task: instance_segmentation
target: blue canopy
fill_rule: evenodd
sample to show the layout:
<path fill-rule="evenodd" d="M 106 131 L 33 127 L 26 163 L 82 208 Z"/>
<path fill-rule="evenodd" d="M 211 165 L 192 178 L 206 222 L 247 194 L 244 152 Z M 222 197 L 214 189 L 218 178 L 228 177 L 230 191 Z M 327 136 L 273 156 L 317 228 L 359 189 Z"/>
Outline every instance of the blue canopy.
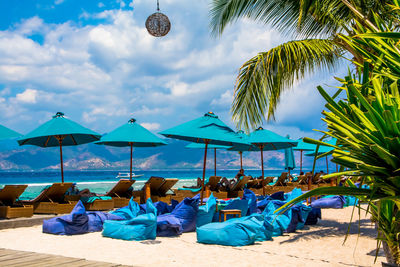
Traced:
<path fill-rule="evenodd" d="M 154 147 L 158 146 L 167 145 L 167 143 L 158 137 L 136 122 L 136 119 L 132 118 L 125 124 L 116 129 L 109 133 L 101 137 L 101 141 L 95 143 L 97 144 L 108 145 L 118 147 L 123 147 L 130 146 L 130 179 L 132 179 L 132 167 L 133 151 L 133 147 Z"/>
<path fill-rule="evenodd" d="M 281 136 L 271 131 L 259 127 L 258 129 L 251 133 L 247 140 L 247 142 L 251 143 L 252 145 L 256 146 L 258 151 L 261 151 L 261 159 L 262 177 L 264 177 L 263 151 L 274 150 L 279 150 L 296 146 L 297 145 L 297 141 L 292 140 L 288 138 Z M 263 194 L 265 192 L 263 186 Z"/>
<path fill-rule="evenodd" d="M 332 147 L 321 145 L 320 144 L 317 155 L 319 155 L 330 152 L 331 151 L 335 149 Z M 308 156 L 315 156 L 316 145 L 312 145 L 315 147 L 311 150 L 313 151 L 304 155 Z M 336 145 L 337 140 L 335 139 L 330 139 L 329 141 L 325 141 L 325 143 L 332 144 L 332 145 Z"/>
<path fill-rule="evenodd" d="M 316 146 L 312 144 L 304 142 L 303 139 L 304 138 L 300 138 L 296 141 L 298 142 L 297 146 L 294 147 L 293 150 L 298 151 L 311 151 L 315 150 Z"/>
<path fill-rule="evenodd" d="M 187 145 L 186 144 L 185 148 L 194 149 L 203 149 L 205 148 L 205 144 L 201 143 L 191 143 Z M 211 144 L 206 147 L 209 149 L 229 149 L 230 147 L 231 146 L 215 145 Z"/>
<path fill-rule="evenodd" d="M 88 143 L 100 140 L 101 135 L 70 120 L 64 117 L 64 113 L 58 112 L 52 119 L 48 121 L 29 133 L 21 137 L 18 141 L 19 145 L 33 145 L 43 147 L 49 147 L 60 146 L 61 143 L 63 147 L 64 146 L 70 146 Z"/>
<path fill-rule="evenodd" d="M 224 123 L 212 112 L 208 112 L 203 116 L 193 120 L 174 127 L 170 129 L 160 132 L 164 136 L 196 143 L 205 143 L 205 148 L 203 166 L 203 184 L 201 194 L 201 205 L 203 201 L 205 174 L 207 154 L 207 148 L 209 144 L 216 145 L 232 146 L 237 145 L 245 145 L 249 144 L 239 136 L 230 128 Z"/>
<path fill-rule="evenodd" d="M 43 147 L 53 147 L 57 146 L 60 147 L 61 174 L 62 182 L 64 182 L 63 167 L 62 146 L 69 146 L 89 143 L 100 139 L 101 135 L 70 120 L 64 117 L 64 113 L 59 112 L 49 121 L 48 121 L 18 140 L 19 145 L 33 145 Z"/>
<path fill-rule="evenodd" d="M 249 144 L 239 136 L 230 128 L 224 123 L 212 112 L 208 112 L 203 116 L 188 122 L 182 124 L 161 132 L 159 133 L 169 138 L 173 138 L 187 141 L 197 143 L 205 143 L 210 144 L 227 146 L 240 145 L 245 145 Z"/>
<path fill-rule="evenodd" d="M 0 125 L 0 140 L 10 139 L 15 138 L 21 136 L 23 135 L 6 127 L 2 125 Z"/>
<path fill-rule="evenodd" d="M 100 141 L 95 144 L 101 144 L 118 147 L 134 146 L 135 147 L 154 147 L 163 145 L 167 145 L 167 143 L 136 122 L 137 121 L 133 118 L 125 124 L 116 129 L 109 133 L 102 136 Z"/>
<path fill-rule="evenodd" d="M 256 146 L 258 150 L 268 151 L 271 150 L 279 150 L 291 147 L 295 147 L 296 146 L 298 142 L 285 137 L 279 135 L 271 131 L 264 129 L 260 126 L 258 129 L 251 133 L 247 140 L 246 141 Z"/>

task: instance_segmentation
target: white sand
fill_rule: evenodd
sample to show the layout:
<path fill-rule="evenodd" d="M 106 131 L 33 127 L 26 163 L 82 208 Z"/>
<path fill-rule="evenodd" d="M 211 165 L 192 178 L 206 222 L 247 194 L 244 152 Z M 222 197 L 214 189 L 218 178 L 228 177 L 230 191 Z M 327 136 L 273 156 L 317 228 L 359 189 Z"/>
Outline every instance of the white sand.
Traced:
<path fill-rule="evenodd" d="M 314 226 L 308 226 L 303 230 L 283 236 L 277 237 L 272 241 L 257 243 L 251 246 L 241 247 L 228 247 L 213 245 L 205 245 L 196 243 L 196 233 L 187 233 L 175 238 L 158 238 L 154 241 L 141 242 L 116 240 L 102 237 L 100 233 L 93 233 L 75 236 L 57 236 L 41 233 L 41 226 L 4 230 L 0 230 L 0 247 L 3 248 L 44 253 L 108 262 L 140 266 L 280 266 L 380 266 L 380 262 L 385 260 L 381 251 L 376 264 L 374 262 L 376 243 L 374 239 L 375 231 L 368 218 L 361 218 L 361 233 L 358 238 L 358 221 L 352 225 L 348 240 L 342 245 L 347 228 L 352 208 L 347 208 L 340 210 L 322 210 L 323 220 Z"/>

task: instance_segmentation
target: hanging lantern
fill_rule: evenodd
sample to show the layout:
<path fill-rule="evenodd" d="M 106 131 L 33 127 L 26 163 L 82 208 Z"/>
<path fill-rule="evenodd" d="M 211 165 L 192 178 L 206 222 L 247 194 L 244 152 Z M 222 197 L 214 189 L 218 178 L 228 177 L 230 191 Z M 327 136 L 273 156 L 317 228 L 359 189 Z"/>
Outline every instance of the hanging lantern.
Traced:
<path fill-rule="evenodd" d="M 159 0 L 157 0 L 157 12 L 153 14 L 148 17 L 145 24 L 147 29 L 149 33 L 150 34 L 156 37 L 161 37 L 167 35 L 170 30 L 171 26 L 171 24 L 167 16 L 160 12 L 159 5 Z"/>

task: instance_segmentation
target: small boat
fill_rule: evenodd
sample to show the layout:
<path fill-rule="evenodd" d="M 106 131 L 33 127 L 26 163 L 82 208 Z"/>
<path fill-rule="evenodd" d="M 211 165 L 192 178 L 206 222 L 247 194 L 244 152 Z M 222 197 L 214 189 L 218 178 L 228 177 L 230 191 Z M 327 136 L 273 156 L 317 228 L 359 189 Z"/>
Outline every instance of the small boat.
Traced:
<path fill-rule="evenodd" d="M 118 176 L 117 174 L 116 178 L 121 179 L 128 178 L 129 180 L 130 176 L 130 173 L 118 173 Z M 136 178 L 144 176 L 142 175 L 144 174 L 139 174 L 137 175 L 134 173 L 132 173 L 132 178 Z"/>

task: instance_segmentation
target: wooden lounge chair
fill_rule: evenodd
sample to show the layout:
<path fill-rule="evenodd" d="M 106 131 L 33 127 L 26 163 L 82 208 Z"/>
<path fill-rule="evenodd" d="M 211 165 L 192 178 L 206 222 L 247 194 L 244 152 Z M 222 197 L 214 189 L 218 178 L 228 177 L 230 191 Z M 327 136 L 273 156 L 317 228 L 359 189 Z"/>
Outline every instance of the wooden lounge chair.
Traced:
<path fill-rule="evenodd" d="M 137 181 L 133 180 L 125 179 L 120 179 L 109 192 L 106 193 L 105 196 L 109 196 L 113 198 L 114 202 L 114 208 L 118 208 L 127 206 L 129 203 L 129 201 L 132 196 L 132 192 L 128 192 L 128 191 L 132 185 Z"/>
<path fill-rule="evenodd" d="M 285 186 L 286 184 L 286 180 L 288 176 L 288 173 L 287 172 L 283 172 L 278 179 L 274 185 L 271 186 Z"/>
<path fill-rule="evenodd" d="M 168 178 L 166 179 L 165 179 L 161 186 L 157 189 L 157 195 L 161 197 L 165 197 L 168 191 L 172 189 L 172 187 L 180 180 L 172 178 Z"/>
<path fill-rule="evenodd" d="M 321 178 L 322 173 L 316 173 L 312 178 L 312 182 L 313 184 L 317 184 L 321 182 L 322 182 L 320 178 Z"/>
<path fill-rule="evenodd" d="M 210 190 L 213 191 L 217 191 L 218 187 L 218 184 L 222 178 L 221 176 L 210 176 L 208 183 L 207 182 L 206 186 L 209 186 Z"/>
<path fill-rule="evenodd" d="M 49 187 L 44 189 L 37 197 L 32 200 L 26 201 L 21 201 L 22 204 L 27 205 L 33 205 L 33 212 L 39 214 L 63 214 L 70 213 L 78 201 L 65 200 L 65 194 L 69 188 L 74 184 L 72 183 L 54 183 Z"/>
<path fill-rule="evenodd" d="M 169 199 L 166 195 L 167 191 L 174 185 L 177 183 L 178 179 L 166 179 L 162 177 L 159 177 L 154 176 L 150 177 L 141 190 L 135 191 L 133 192 L 133 196 L 137 196 L 140 197 L 140 203 L 146 203 L 146 201 L 149 197 L 151 198 L 153 202 L 160 201 L 170 202 L 170 197 Z"/>
<path fill-rule="evenodd" d="M 244 176 L 231 186 L 229 191 L 228 192 L 228 198 L 241 197 L 243 194 L 243 190 L 246 185 L 250 179 L 250 177 L 246 176 Z"/>
<path fill-rule="evenodd" d="M 25 205 L 17 201 L 18 197 L 24 192 L 28 185 L 5 185 L 3 189 L 0 190 L 0 218 L 7 218 L 7 219 L 23 217 L 31 217 L 33 214 L 33 205 Z"/>

